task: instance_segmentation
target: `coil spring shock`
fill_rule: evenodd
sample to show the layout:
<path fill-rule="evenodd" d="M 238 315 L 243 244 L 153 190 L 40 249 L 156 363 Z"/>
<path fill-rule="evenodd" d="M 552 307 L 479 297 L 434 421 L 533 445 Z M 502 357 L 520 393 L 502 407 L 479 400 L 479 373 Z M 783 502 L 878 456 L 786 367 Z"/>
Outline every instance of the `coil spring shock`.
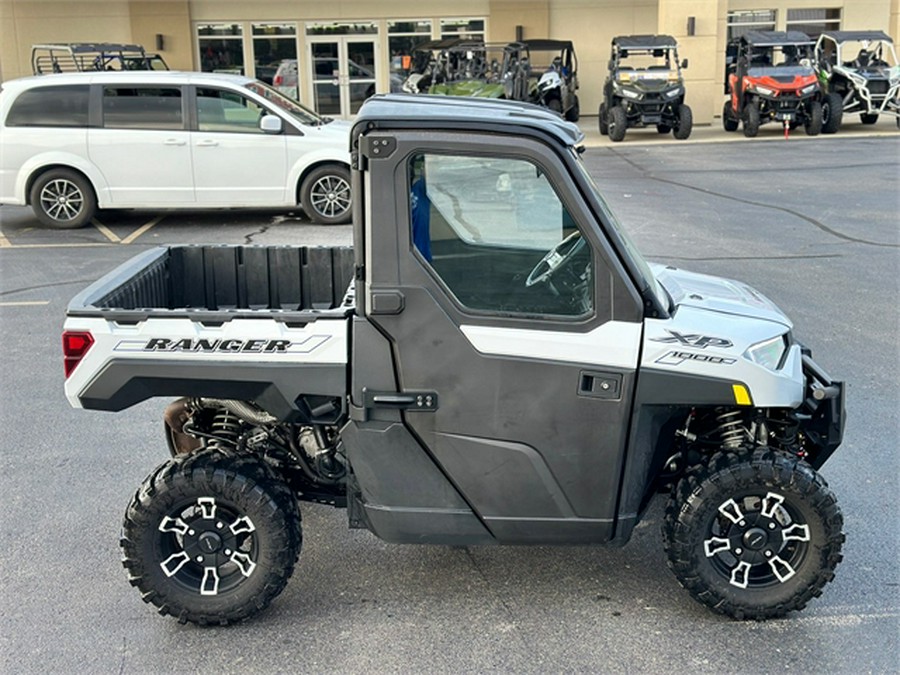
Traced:
<path fill-rule="evenodd" d="M 241 432 L 241 423 L 238 417 L 232 412 L 224 408 L 217 409 L 210 426 L 212 439 L 208 440 L 206 447 L 220 450 L 227 448 L 237 448 L 239 439 Z"/>
<path fill-rule="evenodd" d="M 740 447 L 745 437 L 745 432 L 742 421 L 740 411 L 735 410 L 724 412 L 716 416 L 716 419 L 719 424 L 717 430 L 721 439 L 723 448 L 732 449 Z"/>

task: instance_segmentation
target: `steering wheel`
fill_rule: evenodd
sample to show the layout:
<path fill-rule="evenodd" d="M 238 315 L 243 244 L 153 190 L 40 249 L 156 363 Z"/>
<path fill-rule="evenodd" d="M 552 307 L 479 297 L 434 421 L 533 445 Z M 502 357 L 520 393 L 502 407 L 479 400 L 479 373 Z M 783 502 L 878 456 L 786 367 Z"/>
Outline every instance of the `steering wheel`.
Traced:
<path fill-rule="evenodd" d="M 580 232 L 576 231 L 569 235 L 555 246 L 537 263 L 528 276 L 525 282 L 526 287 L 530 287 L 538 283 L 546 281 L 562 267 L 571 261 L 576 254 L 583 249 L 586 244 Z"/>

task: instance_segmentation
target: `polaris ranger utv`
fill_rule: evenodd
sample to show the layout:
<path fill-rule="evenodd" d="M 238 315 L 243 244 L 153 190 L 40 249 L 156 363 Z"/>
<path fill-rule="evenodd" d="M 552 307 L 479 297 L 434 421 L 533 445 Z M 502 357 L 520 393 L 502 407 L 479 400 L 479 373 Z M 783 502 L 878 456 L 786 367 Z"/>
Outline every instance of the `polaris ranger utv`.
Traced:
<path fill-rule="evenodd" d="M 81 292 L 68 307 L 63 339 L 67 396 L 72 406 L 116 412 L 153 396 L 179 397 L 164 413 L 170 458 L 150 473 L 126 509 L 121 540 L 128 577 L 146 601 L 183 622 L 224 624 L 244 619 L 267 606 L 291 577 L 302 544 L 299 503 L 316 502 L 346 508 L 349 527 L 367 529 L 388 542 L 454 545 L 523 544 L 625 544 L 656 493 L 667 495 L 662 538 L 672 572 L 696 600 L 734 618 L 766 619 L 803 608 L 833 577 L 844 540 L 841 511 L 818 471 L 842 442 L 845 392 L 792 336 L 792 323 L 769 299 L 743 283 L 646 263 L 610 210 L 580 159 L 581 131 L 552 112 L 523 103 L 385 94 L 364 103 L 352 131 L 355 247 L 330 249 L 283 246 L 175 246 L 146 251 Z"/>
<path fill-rule="evenodd" d="M 557 112 L 570 122 L 577 122 L 580 116 L 580 102 L 576 92 L 579 86 L 577 73 L 578 65 L 573 43 L 568 40 L 538 39 L 531 39 L 522 41 L 528 50 L 530 62 L 530 80 L 528 88 L 531 101 Z"/>
<path fill-rule="evenodd" d="M 736 131 L 740 122 L 745 137 L 755 137 L 758 133 L 760 125 L 773 121 L 783 123 L 786 139 L 791 129 L 802 123 L 808 135 L 817 135 L 822 131 L 823 121 L 822 92 L 812 62 L 812 42 L 806 34 L 798 31 L 783 32 L 771 31 L 749 31 L 730 42 L 726 51 L 725 92 L 730 98 L 724 104 L 722 121 L 725 131 Z M 831 101 L 832 114 L 837 115 L 838 101 Z"/>
<path fill-rule="evenodd" d="M 684 103 L 685 89 L 681 70 L 688 67 L 687 59 L 679 63 L 676 39 L 667 35 L 616 36 L 612 42 L 609 72 L 603 89 L 603 100 L 599 108 L 599 132 L 616 142 L 624 139 L 627 128 L 655 125 L 660 134 L 672 132 L 676 139 L 685 140 L 690 136 L 692 129 L 692 110 Z"/>
<path fill-rule="evenodd" d="M 822 85 L 829 93 L 827 101 L 840 101 L 843 113 L 858 113 L 863 124 L 874 124 L 882 114 L 893 115 L 900 128 L 900 68 L 891 38 L 882 31 L 829 31 L 822 34 L 816 43 L 815 52 Z M 831 133 L 838 131 L 841 124 L 841 115 L 831 113 L 826 102 L 824 115 L 825 119 L 823 131 Z"/>

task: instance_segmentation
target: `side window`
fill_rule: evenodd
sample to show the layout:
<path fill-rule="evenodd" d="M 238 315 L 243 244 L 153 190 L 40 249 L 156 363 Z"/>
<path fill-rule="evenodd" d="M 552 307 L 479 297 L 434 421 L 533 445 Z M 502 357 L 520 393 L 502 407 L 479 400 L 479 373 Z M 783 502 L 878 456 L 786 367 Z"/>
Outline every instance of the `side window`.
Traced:
<path fill-rule="evenodd" d="M 198 127 L 199 131 L 246 133 L 263 134 L 258 124 L 261 117 L 266 114 L 266 110 L 254 101 L 232 91 L 212 88 L 198 88 L 196 98 Z"/>
<path fill-rule="evenodd" d="M 128 87 L 110 86 L 103 89 L 103 124 L 104 128 L 177 130 L 184 128 L 181 91 L 178 87 Z"/>
<path fill-rule="evenodd" d="M 70 86 L 51 86 L 39 87 L 25 91 L 13 103 L 7 117 L 6 127 L 84 127 L 88 125 L 89 113 L 89 85 L 72 85 Z"/>
<path fill-rule="evenodd" d="M 538 166 L 522 159 L 431 154 L 415 154 L 409 160 L 409 200 L 412 248 L 443 282 L 457 302 L 467 309 L 509 315 L 546 316 L 556 318 L 584 318 L 594 311 L 592 252 L 548 179 Z"/>

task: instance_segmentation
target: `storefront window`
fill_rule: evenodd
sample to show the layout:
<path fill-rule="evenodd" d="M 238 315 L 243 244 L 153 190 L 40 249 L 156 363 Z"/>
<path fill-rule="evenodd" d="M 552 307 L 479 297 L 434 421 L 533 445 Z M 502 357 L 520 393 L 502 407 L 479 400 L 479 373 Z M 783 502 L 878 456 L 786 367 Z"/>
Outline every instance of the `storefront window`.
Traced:
<path fill-rule="evenodd" d="M 728 12 L 727 19 L 728 41 L 741 36 L 750 31 L 774 31 L 776 26 L 776 10 L 740 10 Z"/>
<path fill-rule="evenodd" d="M 306 29 L 307 35 L 316 36 L 373 34 L 377 34 L 377 25 L 373 23 L 361 22 L 356 23 L 308 23 Z"/>
<path fill-rule="evenodd" d="M 390 61 L 390 87 L 392 92 L 399 92 L 403 82 L 410 72 L 413 50 L 415 46 L 431 39 L 432 23 L 429 19 L 418 21 L 388 21 Z"/>
<path fill-rule="evenodd" d="M 801 31 L 807 34 L 814 40 L 824 31 L 840 30 L 841 18 L 841 8 L 827 9 L 788 9 L 786 26 L 787 30 L 794 30 Z"/>
<path fill-rule="evenodd" d="M 198 27 L 198 39 L 201 70 L 205 72 L 216 72 L 240 74 L 244 74 L 243 39 L 243 30 L 241 24 L 206 24 Z"/>
<path fill-rule="evenodd" d="M 298 99 L 299 89 L 297 59 L 296 24 L 272 24 L 261 23 L 252 25 L 255 78 L 275 87 L 284 94 L 294 99 Z"/>
<path fill-rule="evenodd" d="M 443 19 L 440 21 L 442 38 L 460 38 L 474 40 L 484 40 L 485 36 L 485 20 L 481 18 L 479 19 Z"/>

